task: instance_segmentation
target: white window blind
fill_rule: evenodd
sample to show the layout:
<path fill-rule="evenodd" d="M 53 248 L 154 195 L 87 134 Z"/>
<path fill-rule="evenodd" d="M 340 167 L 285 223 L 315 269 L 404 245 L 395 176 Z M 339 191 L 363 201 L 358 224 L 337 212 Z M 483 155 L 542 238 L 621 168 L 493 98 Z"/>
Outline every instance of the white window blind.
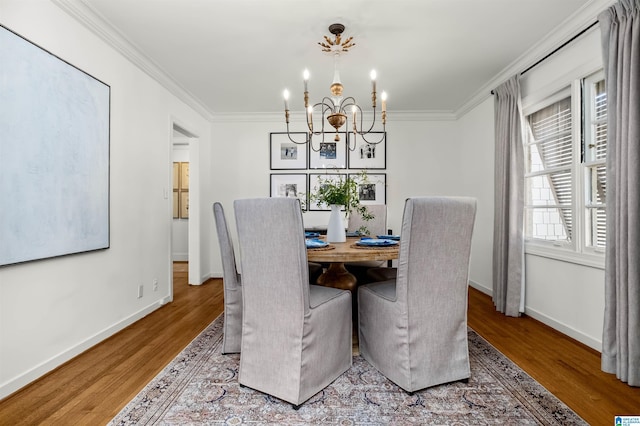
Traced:
<path fill-rule="evenodd" d="M 573 123 L 571 107 L 571 98 L 570 96 L 528 115 L 526 119 L 528 134 L 526 145 L 526 177 L 525 224 L 527 237 L 535 239 L 571 241 L 573 230 L 572 204 L 573 200 L 572 167 L 573 161 L 573 146 L 572 137 Z"/>

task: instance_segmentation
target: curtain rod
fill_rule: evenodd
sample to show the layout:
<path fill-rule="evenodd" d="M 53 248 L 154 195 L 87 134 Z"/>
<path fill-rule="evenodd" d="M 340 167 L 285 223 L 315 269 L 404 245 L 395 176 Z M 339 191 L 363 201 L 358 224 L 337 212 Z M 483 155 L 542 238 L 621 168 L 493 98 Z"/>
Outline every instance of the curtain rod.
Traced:
<path fill-rule="evenodd" d="M 595 21 L 559 46 L 539 60 L 524 70 L 524 71 L 520 72 L 520 76 L 522 76 L 529 71 L 544 61 L 557 52 L 562 49 L 592 28 L 597 25 L 599 21 Z M 494 89 L 491 92 L 492 96 L 494 93 Z"/>

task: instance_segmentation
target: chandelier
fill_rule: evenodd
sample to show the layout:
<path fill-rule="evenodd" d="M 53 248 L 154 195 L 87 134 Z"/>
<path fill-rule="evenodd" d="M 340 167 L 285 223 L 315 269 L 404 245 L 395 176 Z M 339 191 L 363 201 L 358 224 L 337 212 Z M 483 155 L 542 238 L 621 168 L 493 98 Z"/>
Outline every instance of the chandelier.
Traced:
<path fill-rule="evenodd" d="M 386 91 L 381 93 L 381 120 L 383 129 L 382 136 L 375 140 L 373 131 L 376 121 L 376 103 L 377 99 L 375 70 L 371 71 L 372 101 L 373 116 L 370 126 L 365 130 L 364 125 L 363 111 L 353 97 L 343 97 L 343 86 L 340 80 L 338 65 L 340 55 L 348 52 L 355 44 L 352 37 L 341 39 L 345 26 L 340 23 L 329 25 L 329 31 L 335 37 L 324 36 L 324 42 L 318 42 L 323 51 L 334 55 L 334 77 L 330 88 L 331 96 L 326 96 L 319 102 L 312 105 L 309 102 L 308 84 L 309 80 L 309 71 L 305 69 L 303 74 L 304 86 L 304 103 L 308 137 L 305 141 L 296 141 L 292 136 L 289 129 L 289 91 L 285 89 L 284 94 L 285 116 L 288 137 L 293 143 L 304 144 L 308 142 L 312 150 L 317 152 L 321 149 L 313 147 L 313 136 L 320 137 L 323 143 L 326 137 L 335 131 L 334 141 L 340 141 L 339 131 L 346 123 L 346 132 L 353 135 L 353 146 L 349 138 L 349 150 L 354 151 L 356 147 L 356 139 L 358 135 L 368 144 L 378 144 L 384 140 L 386 127 Z M 319 130 L 313 123 L 320 116 Z M 325 121 L 330 125 L 325 132 Z M 351 127 L 349 123 L 349 116 L 351 120 Z"/>

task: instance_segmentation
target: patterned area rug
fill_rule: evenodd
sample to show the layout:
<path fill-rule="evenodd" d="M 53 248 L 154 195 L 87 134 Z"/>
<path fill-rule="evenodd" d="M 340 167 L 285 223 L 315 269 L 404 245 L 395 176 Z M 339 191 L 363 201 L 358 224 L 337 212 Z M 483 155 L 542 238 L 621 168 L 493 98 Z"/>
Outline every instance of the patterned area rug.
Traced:
<path fill-rule="evenodd" d="M 467 384 L 460 382 L 432 387 L 409 395 L 379 373 L 360 356 L 354 356 L 352 367 L 329 386 L 306 402 L 298 411 L 293 410 L 290 404 L 248 388 L 240 388 L 237 382 L 239 355 L 222 355 L 220 351 L 222 340 L 222 315 L 213 322 L 155 378 L 111 421 L 109 425 L 253 424 L 303 425 L 310 424 L 366 425 L 391 424 L 434 424 L 477 425 L 496 424 L 519 425 L 577 425 L 586 423 L 570 409 L 472 330 L 469 330 L 471 377 Z"/>

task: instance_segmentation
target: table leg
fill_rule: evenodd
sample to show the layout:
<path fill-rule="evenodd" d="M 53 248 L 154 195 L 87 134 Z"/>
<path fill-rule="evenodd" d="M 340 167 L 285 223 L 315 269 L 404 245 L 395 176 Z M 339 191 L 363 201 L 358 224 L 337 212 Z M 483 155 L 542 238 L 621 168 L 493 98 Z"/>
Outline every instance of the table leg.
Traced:
<path fill-rule="evenodd" d="M 330 287 L 347 290 L 351 291 L 353 298 L 355 295 L 357 281 L 355 276 L 353 275 L 345 268 L 344 263 L 330 263 L 328 268 L 317 280 L 317 284 Z"/>

